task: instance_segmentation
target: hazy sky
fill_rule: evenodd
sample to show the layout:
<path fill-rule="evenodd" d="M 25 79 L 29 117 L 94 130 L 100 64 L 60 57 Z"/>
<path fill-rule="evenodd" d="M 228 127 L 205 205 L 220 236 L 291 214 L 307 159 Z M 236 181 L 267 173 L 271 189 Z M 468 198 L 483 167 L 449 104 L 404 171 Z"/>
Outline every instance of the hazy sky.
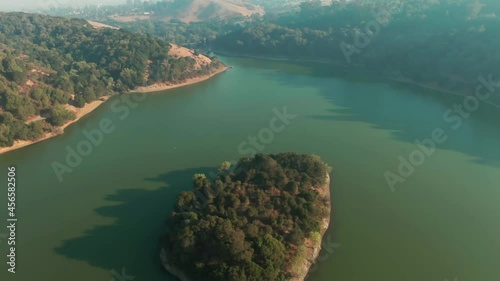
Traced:
<path fill-rule="evenodd" d="M 0 0 L 0 10 L 26 9 L 34 10 L 38 7 L 45 8 L 49 7 L 68 6 L 80 6 L 88 4 L 115 4 L 126 3 L 126 0 L 77 0 L 79 1 L 71 0 Z"/>

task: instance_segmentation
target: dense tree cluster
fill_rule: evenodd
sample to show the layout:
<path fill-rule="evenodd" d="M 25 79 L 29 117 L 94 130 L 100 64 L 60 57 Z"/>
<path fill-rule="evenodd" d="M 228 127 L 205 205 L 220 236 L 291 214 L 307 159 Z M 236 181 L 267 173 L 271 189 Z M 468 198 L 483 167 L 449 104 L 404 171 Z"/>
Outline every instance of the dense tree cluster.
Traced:
<path fill-rule="evenodd" d="M 184 23 L 178 20 L 170 20 L 170 22 L 149 20 L 140 20 L 128 22 L 119 22 L 112 19 L 106 20 L 106 23 L 124 28 L 136 32 L 147 34 L 151 34 L 172 43 L 198 48 L 209 48 L 218 36 L 240 29 L 245 22 L 245 18 L 241 16 L 237 16 L 227 19 L 214 19 L 201 22 Z"/>
<path fill-rule="evenodd" d="M 268 155 L 258 154 L 252 158 L 242 158 L 236 166 L 231 168 L 227 163 L 222 165 L 218 177 L 212 181 L 202 174 L 196 174 L 193 179 L 194 191 L 182 192 L 178 198 L 173 212 L 167 223 L 168 231 L 163 241 L 163 248 L 168 254 L 168 262 L 181 270 L 193 280 L 217 281 L 221 280 L 242 281 L 267 281 L 288 280 L 292 277 L 293 267 L 299 258 L 302 262 L 304 257 L 303 251 L 306 238 L 317 240 L 320 232 L 322 219 L 328 215 L 327 199 L 319 194 L 317 188 L 321 188 L 326 182 L 326 176 L 331 169 L 316 156 L 284 153 L 276 155 Z"/>
<path fill-rule="evenodd" d="M 260 22 L 218 37 L 215 43 L 215 49 L 241 54 L 248 54 L 287 57 L 296 59 L 328 61 L 365 67 L 394 78 L 405 78 L 419 83 L 430 84 L 449 90 L 473 93 L 479 76 L 496 75 L 500 61 L 500 54 L 497 50 L 500 46 L 500 2 L 493 0 L 360 0 L 356 1 L 333 1 L 332 5 L 322 6 L 319 0 L 302 3 L 300 11 L 275 17 L 268 17 Z"/>
<path fill-rule="evenodd" d="M 138 87 L 160 82 L 178 82 L 197 75 L 208 73 L 211 69 L 219 66 L 217 62 L 201 69 L 196 69 L 194 58 L 175 58 L 167 56 L 171 45 L 150 35 L 143 35 L 124 30 L 96 29 L 83 20 L 69 19 L 22 13 L 0 13 L 0 146 L 10 146 L 16 139 L 25 140 L 40 137 L 44 131 L 50 131 L 53 127 L 62 125 L 67 121 L 75 117 L 63 106 L 69 104 L 79 107 L 112 93 L 122 93 Z M 23 124 L 27 119 L 37 115 L 41 115 L 47 118 L 40 124 Z"/>

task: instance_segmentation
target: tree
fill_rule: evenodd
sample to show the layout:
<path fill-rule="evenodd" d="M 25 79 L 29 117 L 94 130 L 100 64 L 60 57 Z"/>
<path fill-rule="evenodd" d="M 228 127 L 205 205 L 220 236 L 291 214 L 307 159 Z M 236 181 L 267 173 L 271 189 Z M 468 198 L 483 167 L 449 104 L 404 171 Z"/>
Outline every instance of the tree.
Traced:
<path fill-rule="evenodd" d="M 11 135 L 9 126 L 8 126 L 5 124 L 0 124 L 0 146 L 4 146 L 4 147 L 13 145 L 13 138 L 9 135 Z"/>
<path fill-rule="evenodd" d="M 34 88 L 31 93 L 31 97 L 35 102 L 36 107 L 40 109 L 46 109 L 50 107 L 51 105 L 51 101 L 48 93 L 46 88 Z"/>
<path fill-rule="evenodd" d="M 22 66 L 22 64 L 18 63 L 15 58 L 11 57 L 8 57 L 3 60 L 3 68 L 5 72 L 6 77 L 10 80 L 18 84 L 24 84 L 25 81 L 27 76 L 26 71 Z"/>
<path fill-rule="evenodd" d="M 27 138 L 32 141 L 36 140 L 41 137 L 44 133 L 45 126 L 43 121 L 37 121 L 35 122 L 31 122 L 28 126 L 28 133 Z"/>
<path fill-rule="evenodd" d="M 219 167 L 219 171 L 220 173 L 224 173 L 228 171 L 229 171 L 230 167 L 231 167 L 231 163 L 228 161 L 224 161 Z"/>
<path fill-rule="evenodd" d="M 296 245 L 302 245 L 304 242 L 305 237 L 301 229 L 297 227 L 294 227 L 292 231 L 290 233 L 288 237 L 289 242 L 290 242 Z"/>
<path fill-rule="evenodd" d="M 242 158 L 236 165 L 235 170 L 219 174 L 213 183 L 203 174 L 194 174 L 193 179 L 194 191 L 182 192 L 177 199 L 174 211 L 167 221 L 168 231 L 161 245 L 168 254 L 170 264 L 181 269 L 191 280 L 204 280 L 209 281 L 230 280 L 266 281 L 289 280 L 289 275 L 284 273 L 293 270 L 289 267 L 297 258 L 298 253 L 290 250 L 304 245 L 305 239 L 312 237 L 311 230 L 320 224 L 329 211 L 321 196 L 315 196 L 316 190 L 311 187 L 312 182 L 321 182 L 329 168 L 318 157 L 288 153 L 274 155 L 257 155 L 251 158 Z M 206 201 L 206 208 L 194 208 L 197 197 L 195 193 L 213 185 L 218 186 L 218 194 Z M 299 188 L 299 194 L 292 194 L 286 187 L 290 181 Z M 271 190 L 261 184 L 274 186 Z M 270 182 L 261 183 L 262 177 Z M 303 178 L 310 178 L 307 182 L 302 183 Z M 298 257 L 303 262 L 306 256 Z M 281 172 L 287 176 L 281 178 Z"/>
<path fill-rule="evenodd" d="M 5 110 L 11 112 L 14 116 L 22 121 L 26 120 L 30 116 L 35 115 L 35 109 L 33 105 L 27 97 L 16 94 L 9 90 L 4 93 L 2 100 L 4 101 L 3 106 Z"/>
<path fill-rule="evenodd" d="M 51 124 L 55 126 L 61 126 L 65 124 L 68 120 L 73 120 L 76 118 L 75 114 L 67 110 L 63 105 L 59 104 L 55 104 L 54 106 L 50 108 L 49 113 L 50 118 L 46 120 Z"/>
<path fill-rule="evenodd" d="M 199 188 L 203 187 L 207 182 L 208 184 L 208 180 L 205 174 L 195 174 L 193 177 L 193 184 L 195 188 Z"/>
<path fill-rule="evenodd" d="M 84 107 L 86 103 L 86 100 L 84 96 L 82 95 L 76 95 L 74 100 L 73 103 L 74 106 L 80 108 Z"/>
<path fill-rule="evenodd" d="M 69 94 L 59 89 L 53 89 L 50 93 L 51 101 L 54 105 L 55 103 L 62 104 L 66 104 L 70 101 L 71 97 Z"/>

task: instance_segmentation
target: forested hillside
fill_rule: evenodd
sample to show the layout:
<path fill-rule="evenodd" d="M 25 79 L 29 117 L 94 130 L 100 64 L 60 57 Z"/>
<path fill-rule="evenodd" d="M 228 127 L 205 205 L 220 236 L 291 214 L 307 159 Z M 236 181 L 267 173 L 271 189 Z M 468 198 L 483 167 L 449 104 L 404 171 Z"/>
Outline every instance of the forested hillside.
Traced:
<path fill-rule="evenodd" d="M 309 60 L 329 61 L 351 66 L 361 66 L 393 78 L 404 79 L 453 91 L 474 91 L 478 76 L 498 75 L 498 67 L 500 63 L 500 2 L 492 0 L 358 0 L 353 2 L 337 1 L 327 6 L 323 6 L 317 1 L 302 3 L 300 12 L 274 17 L 267 17 L 259 22 L 218 37 L 214 44 L 215 49 L 232 53 Z"/>
<path fill-rule="evenodd" d="M 168 56 L 170 45 L 166 42 L 149 35 L 141 35 L 124 30 L 96 29 L 83 20 L 69 19 L 38 15 L 18 13 L 0 13 L 0 146 L 11 146 L 14 140 L 34 140 L 62 125 L 75 116 L 64 107 L 69 104 L 79 107 L 107 95 L 126 92 L 139 86 L 150 85 L 159 82 L 179 82 L 190 77 L 207 73 L 213 68 L 219 67 L 217 61 L 200 69 L 195 68 L 196 61 L 191 58 L 174 58 Z M 41 115 L 47 119 L 29 123 L 29 118 Z"/>
<path fill-rule="evenodd" d="M 140 20 L 129 22 L 120 22 L 109 20 L 106 22 L 135 32 L 153 35 L 169 42 L 196 48 L 207 49 L 216 38 L 222 35 L 242 28 L 241 23 L 243 18 L 239 17 L 235 17 L 230 19 L 214 19 L 202 22 L 185 23 L 178 21 L 172 21 L 168 23 L 162 21 Z"/>
<path fill-rule="evenodd" d="M 194 191 L 184 192 L 178 197 L 174 211 L 168 221 L 168 231 L 163 241 L 164 257 L 164 264 L 179 269 L 191 280 L 218 281 L 222 280 L 241 281 L 282 281 L 289 280 L 296 275 L 307 256 L 306 241 L 309 246 L 321 243 L 321 230 L 325 230 L 324 221 L 330 214 L 329 180 L 326 176 L 332 169 L 316 156 L 285 153 L 276 155 L 267 155 L 259 154 L 252 158 L 243 158 L 231 169 L 227 162 L 220 167 L 220 175 L 213 182 L 202 174 L 195 174 L 193 181 Z"/>

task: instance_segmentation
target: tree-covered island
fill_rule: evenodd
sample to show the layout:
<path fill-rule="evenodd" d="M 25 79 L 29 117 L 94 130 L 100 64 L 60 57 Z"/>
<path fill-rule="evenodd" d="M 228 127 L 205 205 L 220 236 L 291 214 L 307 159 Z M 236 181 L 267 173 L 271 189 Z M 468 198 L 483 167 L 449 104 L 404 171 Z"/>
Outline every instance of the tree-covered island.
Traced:
<path fill-rule="evenodd" d="M 162 264 L 168 271 L 184 281 L 267 281 L 304 280 L 309 269 L 318 255 L 321 247 L 321 240 L 329 225 L 331 208 L 330 195 L 330 176 L 331 168 L 314 155 L 300 155 L 291 152 L 273 155 L 258 154 L 251 158 L 243 158 L 232 168 L 227 162 L 220 166 L 218 177 L 210 181 L 204 174 L 195 174 L 193 180 L 194 190 L 180 193 L 171 216 L 167 220 L 167 234 L 162 238 L 161 253 Z"/>

